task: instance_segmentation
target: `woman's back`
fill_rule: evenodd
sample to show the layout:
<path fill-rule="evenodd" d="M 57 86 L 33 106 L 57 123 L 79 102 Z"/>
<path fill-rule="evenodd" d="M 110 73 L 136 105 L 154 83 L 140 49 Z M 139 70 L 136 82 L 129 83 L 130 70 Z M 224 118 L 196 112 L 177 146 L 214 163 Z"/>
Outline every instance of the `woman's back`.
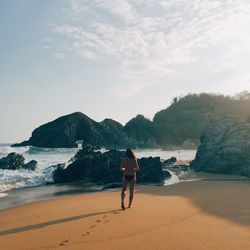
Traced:
<path fill-rule="evenodd" d="M 122 160 L 121 167 L 120 167 L 123 172 L 124 175 L 135 175 L 135 172 L 138 171 L 139 171 L 139 167 L 137 161 L 137 159 L 135 158 L 131 158 L 127 157 Z"/>

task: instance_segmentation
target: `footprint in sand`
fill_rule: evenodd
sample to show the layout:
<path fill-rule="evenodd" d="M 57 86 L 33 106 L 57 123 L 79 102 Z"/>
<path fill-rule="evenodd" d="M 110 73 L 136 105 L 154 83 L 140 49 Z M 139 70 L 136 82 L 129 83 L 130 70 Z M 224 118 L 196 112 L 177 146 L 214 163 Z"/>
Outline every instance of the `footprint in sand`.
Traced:
<path fill-rule="evenodd" d="M 120 214 L 118 213 L 120 212 L 117 211 L 113 212 L 113 214 Z"/>
<path fill-rule="evenodd" d="M 61 242 L 60 245 L 64 245 L 64 244 L 69 242 L 69 240 L 65 240 Z"/>
<path fill-rule="evenodd" d="M 105 220 L 104 223 L 108 223 L 109 221 L 110 220 Z"/>
<path fill-rule="evenodd" d="M 98 223 L 100 223 L 102 221 L 99 219 L 95 221 Z"/>
<path fill-rule="evenodd" d="M 89 228 L 92 229 L 96 227 L 96 225 L 93 225 Z"/>

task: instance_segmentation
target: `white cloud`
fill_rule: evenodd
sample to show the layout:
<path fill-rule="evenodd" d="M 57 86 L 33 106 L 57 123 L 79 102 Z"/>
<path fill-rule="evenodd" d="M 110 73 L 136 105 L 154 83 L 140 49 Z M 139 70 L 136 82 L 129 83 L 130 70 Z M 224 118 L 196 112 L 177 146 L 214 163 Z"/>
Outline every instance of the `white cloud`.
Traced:
<path fill-rule="evenodd" d="M 250 50 L 250 35 L 248 28 L 250 24 L 249 3 L 245 0 L 146 0 L 129 1 L 121 0 L 71 0 L 71 13 L 86 20 L 86 15 L 93 13 L 92 18 L 87 20 L 89 25 L 76 25 L 72 23 L 52 26 L 52 31 L 66 39 L 66 49 L 78 56 L 88 59 L 113 58 L 120 62 L 122 87 L 118 87 L 117 93 L 121 90 L 121 97 L 125 92 L 131 95 L 154 83 L 158 77 L 165 77 L 174 73 L 179 66 L 201 63 L 211 64 L 216 61 L 227 64 L 226 58 L 235 58 L 244 50 Z M 124 91 L 126 85 L 134 91 Z M 130 84 L 134 84 L 135 88 L 131 88 Z M 129 79 L 125 76 L 129 75 Z"/>
<path fill-rule="evenodd" d="M 119 17 L 125 21 L 127 24 L 136 22 L 137 18 L 136 12 L 135 10 L 129 2 L 124 0 L 114 0 L 110 1 L 102 0 L 95 0 L 96 6 L 100 7 L 114 15 Z"/>

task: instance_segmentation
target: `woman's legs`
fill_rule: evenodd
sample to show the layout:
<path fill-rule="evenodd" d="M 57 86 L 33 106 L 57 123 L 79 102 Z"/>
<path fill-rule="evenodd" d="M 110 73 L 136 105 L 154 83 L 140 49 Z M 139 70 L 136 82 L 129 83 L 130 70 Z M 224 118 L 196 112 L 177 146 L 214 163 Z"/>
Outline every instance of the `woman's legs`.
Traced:
<path fill-rule="evenodd" d="M 121 205 L 122 209 L 125 209 L 124 201 L 126 194 L 126 193 L 128 182 L 127 180 L 124 176 L 122 180 L 122 184 L 121 199 Z"/>
<path fill-rule="evenodd" d="M 128 207 L 130 208 L 132 204 L 134 193 L 135 179 L 134 177 L 130 182 L 130 189 L 129 202 L 129 206 Z"/>

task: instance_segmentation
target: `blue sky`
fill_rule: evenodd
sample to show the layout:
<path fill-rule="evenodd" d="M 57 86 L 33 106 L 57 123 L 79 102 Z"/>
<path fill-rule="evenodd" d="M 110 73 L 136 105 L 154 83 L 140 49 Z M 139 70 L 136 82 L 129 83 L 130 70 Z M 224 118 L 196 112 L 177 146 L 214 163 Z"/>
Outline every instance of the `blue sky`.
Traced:
<path fill-rule="evenodd" d="M 232 94 L 245 90 L 250 90 L 250 2 L 246 0 L 100 0 L 45 0 L 41 1 L 25 0 L 0 0 L 0 106 L 0 142 L 15 142 L 29 138 L 33 129 L 44 123 L 71 112 L 80 111 L 98 121 L 108 117 L 124 123 L 140 112 L 150 119 L 158 111 L 168 106 L 174 96 L 184 95 L 188 93 L 209 92 Z"/>

